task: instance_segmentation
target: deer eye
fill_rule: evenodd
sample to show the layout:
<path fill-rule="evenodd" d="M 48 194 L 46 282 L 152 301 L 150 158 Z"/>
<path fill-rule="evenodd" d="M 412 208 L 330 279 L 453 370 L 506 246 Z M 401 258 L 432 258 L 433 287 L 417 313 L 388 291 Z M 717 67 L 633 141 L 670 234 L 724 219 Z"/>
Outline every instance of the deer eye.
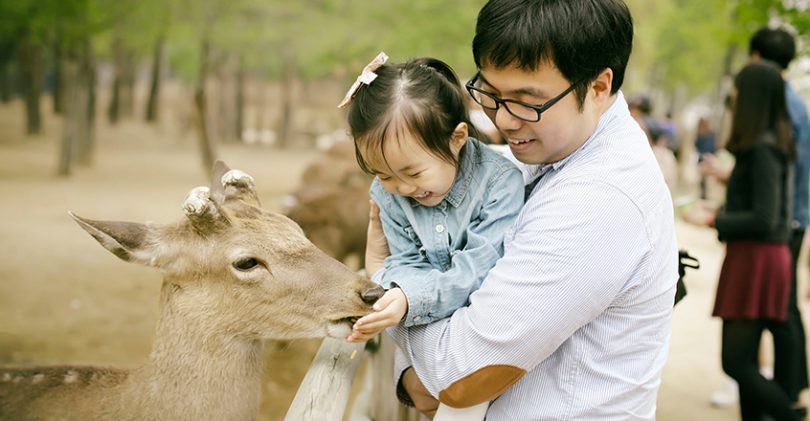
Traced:
<path fill-rule="evenodd" d="M 233 267 L 241 271 L 248 271 L 261 264 L 258 260 L 254 258 L 242 258 L 233 263 Z"/>

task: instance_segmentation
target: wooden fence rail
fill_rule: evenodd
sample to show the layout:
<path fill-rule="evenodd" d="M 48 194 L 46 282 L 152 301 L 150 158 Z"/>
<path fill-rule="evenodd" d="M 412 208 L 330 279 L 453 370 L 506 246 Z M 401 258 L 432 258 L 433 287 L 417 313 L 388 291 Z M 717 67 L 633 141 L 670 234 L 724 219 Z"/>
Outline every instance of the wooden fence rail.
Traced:
<path fill-rule="evenodd" d="M 384 334 L 382 339 L 378 338 L 379 346 L 376 352 L 365 352 L 363 344 L 353 344 L 341 339 L 329 338 L 324 339 L 285 417 L 285 421 L 370 421 L 414 421 L 420 419 L 417 411 L 399 404 L 394 393 L 393 364 L 394 343 Z M 350 415 L 346 414 L 353 382 L 363 381 L 360 393 L 356 396 L 354 404 L 361 411 L 353 410 Z M 365 356 L 367 375 L 355 380 L 356 374 Z"/>

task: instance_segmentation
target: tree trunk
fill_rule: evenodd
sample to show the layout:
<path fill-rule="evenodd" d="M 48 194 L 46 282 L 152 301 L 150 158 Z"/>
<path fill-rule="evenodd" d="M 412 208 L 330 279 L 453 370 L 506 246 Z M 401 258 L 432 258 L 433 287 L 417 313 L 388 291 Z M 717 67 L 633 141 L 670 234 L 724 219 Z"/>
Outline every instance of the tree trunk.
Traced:
<path fill-rule="evenodd" d="M 108 108 L 107 113 L 110 123 L 114 124 L 124 117 L 131 117 L 133 110 L 134 65 L 131 53 L 125 50 L 120 40 L 117 39 L 113 41 L 114 59 L 114 76 L 111 99 Z"/>
<path fill-rule="evenodd" d="M 282 53 L 282 74 L 280 99 L 281 103 L 281 112 L 278 131 L 278 141 L 279 147 L 284 148 L 288 146 L 291 134 L 292 118 L 292 111 L 294 75 L 295 64 L 292 53 L 285 47 Z"/>
<path fill-rule="evenodd" d="M 13 79 L 13 74 L 12 66 L 14 59 L 19 54 L 14 50 L 17 48 L 17 44 L 9 40 L 3 41 L 5 42 L 0 41 L 0 102 L 5 103 L 10 102 L 15 93 L 15 82 Z"/>
<path fill-rule="evenodd" d="M 27 134 L 32 135 L 41 133 L 41 122 L 40 99 L 42 87 L 42 71 L 41 48 L 35 44 L 31 37 L 30 33 L 25 33 L 22 38 L 19 52 L 20 72 L 22 79 L 26 105 Z"/>
<path fill-rule="evenodd" d="M 717 133 L 716 140 L 716 146 L 718 150 L 724 147 L 727 140 L 730 134 L 730 128 L 729 124 L 731 111 L 726 105 L 726 98 L 733 88 L 733 63 L 737 50 L 737 45 L 734 43 L 729 43 L 723 60 L 723 73 L 718 84 L 715 101 L 718 106 L 714 107 L 715 111 L 714 122 L 715 132 Z"/>
<path fill-rule="evenodd" d="M 5 61 L 0 64 L 0 102 L 5 103 L 9 103 L 13 95 L 13 85 L 12 78 L 11 65 L 9 61 Z"/>
<path fill-rule="evenodd" d="M 78 83 L 79 65 L 72 60 L 66 60 L 63 67 L 64 81 L 65 117 L 63 127 L 62 139 L 60 149 L 57 174 L 60 176 L 70 176 L 74 159 L 74 151 L 79 129 L 78 125 L 80 119 L 82 101 L 80 97 L 80 88 Z"/>
<path fill-rule="evenodd" d="M 120 111 L 122 116 L 130 118 L 134 117 L 135 90 L 136 63 L 133 54 L 128 51 L 124 53 L 123 84 L 123 94 L 121 97 Z"/>
<path fill-rule="evenodd" d="M 235 124 L 234 83 L 233 72 L 234 74 L 233 56 L 228 56 L 222 62 L 217 70 L 217 93 L 215 96 L 217 103 L 217 110 L 215 113 L 216 118 L 214 123 L 218 137 L 221 141 L 229 142 L 234 140 Z"/>
<path fill-rule="evenodd" d="M 206 33 L 203 38 L 201 44 L 199 75 L 195 92 L 195 106 L 197 113 L 197 122 L 199 133 L 199 142 L 203 168 L 206 174 L 213 165 L 215 155 L 213 142 L 210 129 L 208 115 L 208 102 L 206 96 L 206 85 L 211 47 Z"/>
<path fill-rule="evenodd" d="M 238 61 L 238 66 L 236 82 L 236 100 L 235 131 L 236 136 L 235 139 L 242 140 L 242 134 L 244 130 L 244 120 L 245 98 L 245 70 L 244 57 L 240 53 Z"/>
<path fill-rule="evenodd" d="M 146 120 L 149 122 L 155 122 L 158 120 L 159 104 L 159 97 L 161 77 L 161 72 L 163 60 L 163 52 L 165 41 L 165 37 L 162 33 L 155 42 L 152 70 L 151 81 L 146 111 Z"/>
<path fill-rule="evenodd" d="M 123 59 L 120 46 L 120 41 L 116 39 L 113 43 L 114 55 L 114 75 L 110 102 L 107 111 L 107 116 L 110 123 L 113 124 L 117 123 L 120 117 L 121 91 L 122 87 L 123 69 Z"/>
<path fill-rule="evenodd" d="M 54 53 L 53 63 L 54 67 L 54 82 L 52 98 L 53 102 L 53 110 L 55 114 L 62 114 L 64 110 L 64 99 L 63 86 L 64 82 L 63 67 L 63 50 L 62 43 L 58 39 L 53 43 Z"/>
<path fill-rule="evenodd" d="M 85 109 L 80 118 L 79 124 L 80 128 L 77 145 L 76 162 L 81 165 L 88 166 L 92 164 L 95 145 L 94 135 L 96 95 L 96 76 L 95 61 L 89 39 L 85 39 L 83 48 L 79 73 L 79 88 L 82 91 L 83 99 L 81 106 Z"/>

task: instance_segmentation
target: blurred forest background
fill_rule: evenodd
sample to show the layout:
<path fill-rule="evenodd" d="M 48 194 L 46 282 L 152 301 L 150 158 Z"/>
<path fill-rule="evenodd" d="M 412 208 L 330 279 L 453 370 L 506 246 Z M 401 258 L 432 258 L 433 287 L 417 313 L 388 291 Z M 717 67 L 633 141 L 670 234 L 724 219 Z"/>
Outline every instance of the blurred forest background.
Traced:
<path fill-rule="evenodd" d="M 93 163 L 94 129 L 100 117 L 114 124 L 125 118 L 155 123 L 164 118 L 184 129 L 195 130 L 203 169 L 209 168 L 220 142 L 274 143 L 281 147 L 312 144 L 316 138 L 342 128 L 341 114 L 334 106 L 357 73 L 378 51 L 385 50 L 395 61 L 426 54 L 447 60 L 464 79 L 474 71 L 470 48 L 476 16 L 484 0 L 393 0 L 376 2 L 349 0 L 15 0 L 0 2 L 0 100 L 7 103 L 17 96 L 24 99 L 27 134 L 39 134 L 43 129 L 43 107 L 51 107 L 54 114 L 66 120 L 61 133 L 51 133 L 62 141 L 57 173 L 67 176 L 73 166 Z M 657 111 L 676 114 L 695 101 L 710 106 L 720 103 L 729 83 L 727 78 L 747 56 L 747 39 L 755 29 L 767 23 L 791 27 L 806 38 L 810 24 L 807 0 L 628 0 L 636 23 L 636 42 L 624 92 L 644 92 L 657 100 Z"/>

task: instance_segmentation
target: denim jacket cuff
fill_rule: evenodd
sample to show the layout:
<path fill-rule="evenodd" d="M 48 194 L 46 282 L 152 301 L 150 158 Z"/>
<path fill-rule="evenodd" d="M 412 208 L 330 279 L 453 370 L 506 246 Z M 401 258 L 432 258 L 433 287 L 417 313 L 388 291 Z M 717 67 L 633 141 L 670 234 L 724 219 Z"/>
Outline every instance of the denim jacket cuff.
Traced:
<path fill-rule="evenodd" d="M 429 315 L 429 309 L 433 308 L 434 302 L 433 297 L 416 287 L 408 285 L 403 285 L 393 281 L 391 286 L 401 288 L 408 301 L 408 310 L 402 323 L 406 327 L 428 324 L 432 321 Z"/>
<path fill-rule="evenodd" d="M 381 268 L 371 275 L 371 280 L 377 284 L 382 286 L 383 278 L 385 273 L 385 269 L 386 268 L 382 267 Z"/>

